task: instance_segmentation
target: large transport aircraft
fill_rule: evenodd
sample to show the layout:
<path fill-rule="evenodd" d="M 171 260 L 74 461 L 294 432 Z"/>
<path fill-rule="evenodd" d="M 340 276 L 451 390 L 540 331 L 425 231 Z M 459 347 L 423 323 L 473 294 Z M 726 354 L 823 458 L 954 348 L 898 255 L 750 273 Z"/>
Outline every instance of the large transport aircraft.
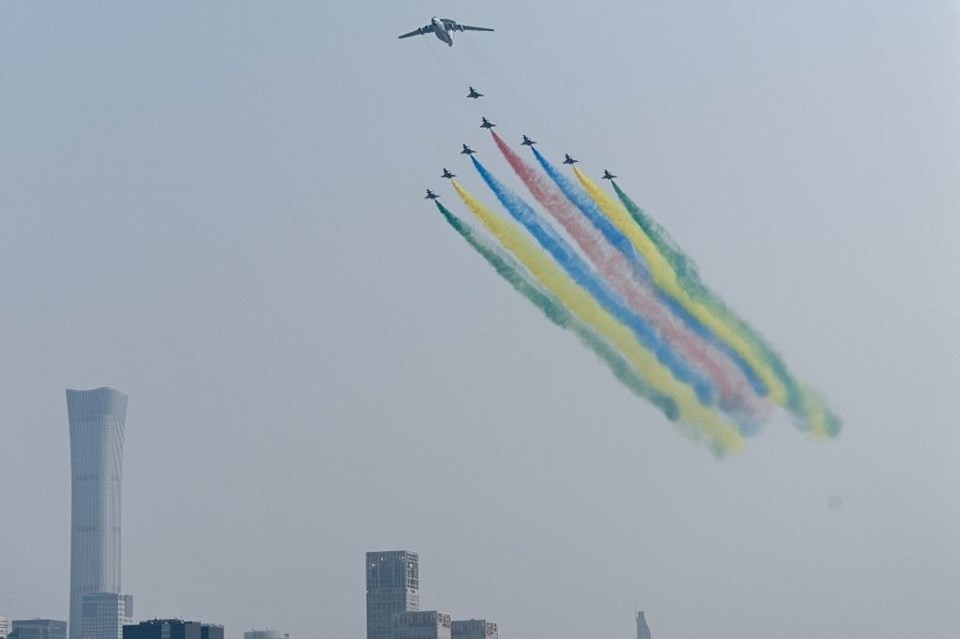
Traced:
<path fill-rule="evenodd" d="M 428 33 L 434 33 L 436 37 L 451 47 L 454 45 L 452 34 L 456 31 L 495 31 L 491 28 L 462 25 L 451 19 L 444 18 L 432 17 L 430 24 L 405 34 L 399 36 L 400 39 L 408 38 L 414 36 L 424 35 Z"/>

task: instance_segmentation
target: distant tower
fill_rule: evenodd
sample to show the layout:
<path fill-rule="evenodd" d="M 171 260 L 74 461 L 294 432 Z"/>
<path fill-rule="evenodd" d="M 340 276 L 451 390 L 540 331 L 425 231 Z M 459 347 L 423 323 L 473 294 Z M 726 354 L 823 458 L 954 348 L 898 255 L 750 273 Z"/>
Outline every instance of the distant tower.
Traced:
<path fill-rule="evenodd" d="M 393 639 L 393 625 L 394 615 L 419 610 L 419 585 L 418 554 L 407 551 L 366 552 L 366 605 L 367 639 Z"/>
<path fill-rule="evenodd" d="M 651 639 L 651 632 L 645 618 L 643 611 L 638 611 L 636 615 L 637 639 Z"/>
<path fill-rule="evenodd" d="M 69 639 L 81 639 L 83 626 L 82 596 L 89 593 L 121 593 L 121 494 L 123 449 L 127 396 L 117 390 L 103 387 L 89 391 L 66 390 L 70 434 L 72 486 L 71 549 L 71 577 Z"/>

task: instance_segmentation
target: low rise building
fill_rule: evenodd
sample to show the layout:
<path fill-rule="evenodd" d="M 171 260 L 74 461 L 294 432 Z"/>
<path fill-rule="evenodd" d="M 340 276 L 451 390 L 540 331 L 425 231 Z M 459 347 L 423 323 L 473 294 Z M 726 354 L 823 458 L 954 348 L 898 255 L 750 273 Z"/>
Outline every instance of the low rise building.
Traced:
<path fill-rule="evenodd" d="M 451 623 L 451 639 L 499 639 L 497 624 L 483 619 L 472 619 L 468 620 L 453 620 Z"/>
<path fill-rule="evenodd" d="M 19 639 L 66 639 L 67 635 L 67 621 L 36 618 L 27 620 L 13 620 L 11 624 L 11 634 L 15 632 Z"/>
<path fill-rule="evenodd" d="M 395 614 L 393 618 L 393 639 L 451 639 L 451 616 L 447 613 L 436 611 L 408 611 Z"/>
<path fill-rule="evenodd" d="M 289 639 L 289 633 L 284 633 L 269 629 L 262 630 L 251 630 L 243 633 L 243 639 Z"/>
<path fill-rule="evenodd" d="M 224 630 L 222 625 L 212 624 L 206 624 L 196 621 L 185 621 L 181 619 L 154 619 L 137 624 L 124 626 L 123 631 L 123 639 L 224 639 Z"/>

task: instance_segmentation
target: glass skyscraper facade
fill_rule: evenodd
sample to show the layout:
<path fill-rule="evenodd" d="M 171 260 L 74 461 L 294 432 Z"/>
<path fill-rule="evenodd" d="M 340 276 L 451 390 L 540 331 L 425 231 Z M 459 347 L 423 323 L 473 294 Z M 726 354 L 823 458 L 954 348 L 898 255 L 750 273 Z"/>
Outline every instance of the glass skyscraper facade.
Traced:
<path fill-rule="evenodd" d="M 81 633 L 82 639 L 122 639 L 122 630 L 125 625 L 132 623 L 133 611 L 132 596 L 115 593 L 86 593 L 82 596 Z"/>
<path fill-rule="evenodd" d="M 367 639 L 392 639 L 394 631 L 394 616 L 406 612 L 419 610 L 419 562 L 417 554 L 409 551 L 366 552 L 366 613 Z"/>
<path fill-rule="evenodd" d="M 82 596 L 89 593 L 121 593 L 121 497 L 124 430 L 128 396 L 114 389 L 102 387 L 88 391 L 66 390 L 70 434 L 72 495 L 70 600 L 69 639 L 82 639 L 83 616 Z"/>
<path fill-rule="evenodd" d="M 60 620 L 44 619 L 37 618 L 26 620 L 13 620 L 11 628 L 11 636 L 15 634 L 20 639 L 67 639 L 67 622 Z"/>

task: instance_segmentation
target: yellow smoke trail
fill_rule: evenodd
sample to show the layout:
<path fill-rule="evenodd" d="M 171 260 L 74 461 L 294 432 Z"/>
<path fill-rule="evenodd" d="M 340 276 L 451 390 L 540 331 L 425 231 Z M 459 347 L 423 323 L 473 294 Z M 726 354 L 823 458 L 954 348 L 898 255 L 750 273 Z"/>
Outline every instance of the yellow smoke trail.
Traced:
<path fill-rule="evenodd" d="M 682 422 L 699 426 L 714 444 L 718 453 L 741 452 L 744 446 L 743 438 L 735 426 L 721 414 L 701 405 L 692 388 L 674 378 L 668 369 L 657 361 L 656 357 L 637 342 L 631 331 L 612 316 L 589 294 L 579 286 L 530 239 L 516 226 L 487 208 L 453 179 L 453 185 L 460 197 L 481 222 L 529 271 L 543 287 L 558 298 L 582 321 L 592 327 L 616 346 L 643 379 L 658 391 L 674 399 L 679 407 L 679 418 Z"/>
<path fill-rule="evenodd" d="M 804 422 L 812 434 L 818 439 L 824 440 L 836 436 L 840 429 L 840 418 L 830 410 L 826 402 L 819 392 L 803 384 L 799 384 Z"/>
<path fill-rule="evenodd" d="M 735 350 L 754 370 L 770 391 L 772 399 L 782 406 L 788 402 L 787 389 L 773 370 L 746 340 L 701 303 L 695 300 L 681 287 L 673 270 L 652 241 L 632 219 L 622 204 L 609 196 L 578 167 L 574 167 L 575 175 L 589 195 L 613 224 L 627 237 L 645 260 L 656 283 L 663 291 L 675 299 L 701 322 L 712 330 L 718 338 Z"/>

